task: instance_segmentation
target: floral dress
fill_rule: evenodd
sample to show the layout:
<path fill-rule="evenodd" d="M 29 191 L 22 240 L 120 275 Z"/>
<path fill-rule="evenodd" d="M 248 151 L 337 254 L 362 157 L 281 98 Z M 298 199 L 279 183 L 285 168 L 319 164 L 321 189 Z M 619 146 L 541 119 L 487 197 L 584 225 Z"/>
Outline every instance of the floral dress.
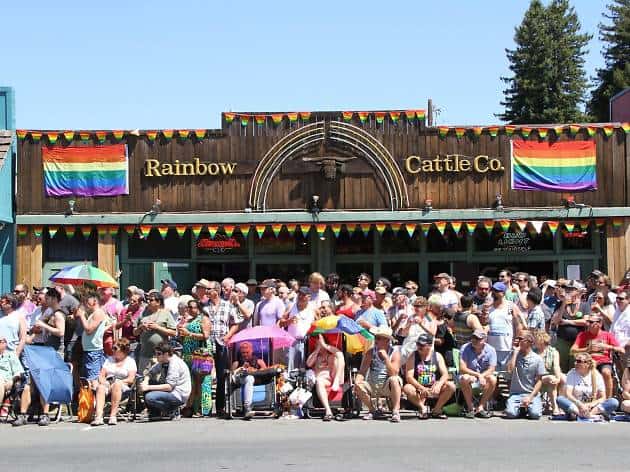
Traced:
<path fill-rule="evenodd" d="M 202 340 L 195 339 L 191 336 L 181 337 L 182 347 L 182 358 L 192 371 L 192 363 L 194 351 L 202 350 L 213 355 L 213 343 Z M 202 377 L 201 382 L 201 398 L 194 403 L 193 408 L 196 411 L 201 411 L 202 416 L 209 415 L 212 408 L 212 375 L 209 374 Z M 201 319 L 205 315 L 200 315 L 183 326 L 191 333 L 198 334 L 202 333 Z M 193 376 L 193 382 L 195 382 L 195 376 Z"/>

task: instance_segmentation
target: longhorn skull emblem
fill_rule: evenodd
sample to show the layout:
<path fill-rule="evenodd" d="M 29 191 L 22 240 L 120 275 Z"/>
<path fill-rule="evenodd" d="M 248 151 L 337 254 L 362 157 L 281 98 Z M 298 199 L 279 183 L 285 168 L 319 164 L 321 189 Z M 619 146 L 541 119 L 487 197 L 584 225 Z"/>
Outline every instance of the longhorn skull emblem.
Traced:
<path fill-rule="evenodd" d="M 338 170 L 342 173 L 344 164 L 349 161 L 357 158 L 355 157 L 323 156 L 318 156 L 316 157 L 305 157 L 301 159 L 305 162 L 311 162 L 320 166 L 325 179 L 329 181 L 333 181 L 336 179 Z"/>

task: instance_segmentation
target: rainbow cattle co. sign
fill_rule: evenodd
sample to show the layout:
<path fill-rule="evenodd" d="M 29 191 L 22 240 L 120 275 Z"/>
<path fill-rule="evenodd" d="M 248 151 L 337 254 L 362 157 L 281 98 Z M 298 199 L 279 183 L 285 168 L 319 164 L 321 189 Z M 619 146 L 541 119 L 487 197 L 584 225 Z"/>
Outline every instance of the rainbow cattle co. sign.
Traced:
<path fill-rule="evenodd" d="M 201 162 L 199 158 L 193 158 L 192 162 L 180 162 L 178 159 L 173 162 L 161 162 L 155 159 L 146 159 L 144 165 L 144 176 L 149 177 L 176 176 L 219 176 L 232 175 L 238 163 L 212 162 Z"/>
<path fill-rule="evenodd" d="M 478 173 L 497 172 L 502 172 L 506 169 L 498 158 L 491 158 L 486 155 L 480 155 L 473 157 L 457 154 L 448 154 L 444 155 L 438 155 L 434 158 L 423 158 L 413 155 L 406 158 L 404 162 L 405 169 L 409 174 L 428 173 L 449 173 L 472 172 Z"/>

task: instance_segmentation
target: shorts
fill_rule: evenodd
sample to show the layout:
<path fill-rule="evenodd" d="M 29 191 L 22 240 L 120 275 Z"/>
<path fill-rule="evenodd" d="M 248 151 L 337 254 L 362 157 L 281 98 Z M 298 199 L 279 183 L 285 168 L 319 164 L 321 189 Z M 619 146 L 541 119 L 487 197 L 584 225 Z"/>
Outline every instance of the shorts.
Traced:
<path fill-rule="evenodd" d="M 105 359 L 104 353 L 101 349 L 96 351 L 88 351 L 83 353 L 83 377 L 89 381 L 91 380 L 95 380 L 99 377 L 100 371 L 104 363 Z"/>
<path fill-rule="evenodd" d="M 607 368 L 611 371 L 613 371 L 613 367 L 612 363 L 602 363 L 597 365 L 597 370 L 601 373 L 604 368 Z"/>
<path fill-rule="evenodd" d="M 362 390 L 366 393 L 372 398 L 379 397 L 384 397 L 389 398 L 391 395 L 391 381 L 398 382 L 399 386 L 402 387 L 403 383 L 401 378 L 397 375 L 388 378 L 382 383 L 373 383 L 364 381 L 357 383 L 357 387 Z"/>

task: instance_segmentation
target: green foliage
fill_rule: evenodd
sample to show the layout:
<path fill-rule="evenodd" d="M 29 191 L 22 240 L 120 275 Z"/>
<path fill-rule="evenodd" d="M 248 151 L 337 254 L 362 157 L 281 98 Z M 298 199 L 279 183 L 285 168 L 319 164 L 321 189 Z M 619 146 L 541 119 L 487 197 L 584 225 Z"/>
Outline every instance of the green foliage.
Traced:
<path fill-rule="evenodd" d="M 604 122 L 610 120 L 609 111 L 609 101 L 617 93 L 630 86 L 630 0 L 615 0 L 607 6 L 607 11 L 602 15 L 611 22 L 607 24 L 599 23 L 599 36 L 604 45 L 602 52 L 605 60 L 605 67 L 597 70 L 597 75 L 595 79 L 596 88 L 592 91 L 590 100 L 588 104 L 588 110 L 595 121 Z"/>
<path fill-rule="evenodd" d="M 513 76 L 500 78 L 508 85 L 504 92 L 505 99 L 501 103 L 505 108 L 504 113 L 498 115 L 500 119 L 516 124 L 561 123 L 583 121 L 584 115 L 579 108 L 584 101 L 587 84 L 584 68 L 586 46 L 593 36 L 580 33 L 581 25 L 574 8 L 570 6 L 568 0 L 552 0 L 547 7 L 539 0 L 532 0 L 522 22 L 515 30 L 516 49 L 506 51 Z"/>

